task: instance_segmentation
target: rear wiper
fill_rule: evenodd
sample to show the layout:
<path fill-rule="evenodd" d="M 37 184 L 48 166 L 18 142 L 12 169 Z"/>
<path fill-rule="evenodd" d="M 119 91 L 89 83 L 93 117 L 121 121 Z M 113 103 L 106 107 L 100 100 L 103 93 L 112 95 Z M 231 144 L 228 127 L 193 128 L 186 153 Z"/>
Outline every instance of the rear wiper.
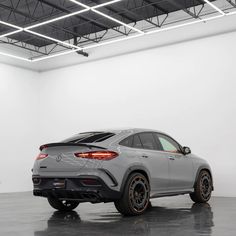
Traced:
<path fill-rule="evenodd" d="M 91 148 L 95 148 L 106 149 L 106 148 L 94 145 L 92 145 L 84 143 L 51 143 L 47 144 L 41 145 L 39 149 L 40 149 L 41 152 L 44 148 L 52 147 L 61 146 L 78 146 L 87 147 L 91 149 Z"/>

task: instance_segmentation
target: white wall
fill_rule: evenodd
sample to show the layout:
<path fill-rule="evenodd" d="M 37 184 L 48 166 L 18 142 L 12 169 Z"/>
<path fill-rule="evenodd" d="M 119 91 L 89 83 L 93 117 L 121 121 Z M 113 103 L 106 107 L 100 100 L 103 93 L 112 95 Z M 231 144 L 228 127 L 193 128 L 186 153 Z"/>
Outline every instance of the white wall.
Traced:
<path fill-rule="evenodd" d="M 236 33 L 230 33 L 213 37 L 135 53 L 38 74 L 38 73 L 0 64 L 0 145 L 1 149 L 0 180 L 0 192 L 25 191 L 32 189 L 30 169 L 38 152 L 38 146 L 43 143 L 60 140 L 78 132 L 105 128 L 136 127 L 152 128 L 167 132 L 184 144 L 190 146 L 193 152 L 207 159 L 212 167 L 215 180 L 215 196 L 236 196 L 236 190 L 233 181 L 236 177 L 235 147 L 236 133 L 236 92 L 236 73 L 234 68 L 236 51 L 235 45 Z M 109 47 L 103 49 L 109 50 Z"/>
<path fill-rule="evenodd" d="M 207 159 L 212 167 L 215 180 L 215 190 L 214 195 L 221 196 L 236 196 L 236 190 L 233 182 L 236 177 L 235 143 L 236 139 L 236 82 L 235 61 L 236 49 L 235 45 L 236 33 L 230 33 L 213 37 L 135 53 L 52 71 L 40 74 L 40 117 L 41 143 L 57 141 L 78 132 L 114 127 L 141 127 L 157 129 L 167 132 L 177 139 L 183 144 L 191 147 L 193 152 Z"/>
<path fill-rule="evenodd" d="M 37 139 L 39 135 L 38 128 L 38 117 L 37 112 L 38 108 L 37 79 L 38 75 L 37 73 L 2 64 L 0 64 L 0 192 L 13 192 L 30 190 L 32 188 L 31 179 L 31 170 L 35 157 L 38 152 L 38 143 Z"/>

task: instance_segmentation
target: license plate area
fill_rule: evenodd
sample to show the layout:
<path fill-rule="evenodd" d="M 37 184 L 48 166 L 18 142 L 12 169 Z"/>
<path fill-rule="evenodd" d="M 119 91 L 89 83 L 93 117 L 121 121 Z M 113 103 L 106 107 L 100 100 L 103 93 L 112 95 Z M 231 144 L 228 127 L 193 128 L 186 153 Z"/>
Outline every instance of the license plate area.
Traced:
<path fill-rule="evenodd" d="M 65 189 L 66 187 L 66 180 L 64 179 L 54 179 L 53 184 L 52 182 L 53 188 L 58 189 Z"/>

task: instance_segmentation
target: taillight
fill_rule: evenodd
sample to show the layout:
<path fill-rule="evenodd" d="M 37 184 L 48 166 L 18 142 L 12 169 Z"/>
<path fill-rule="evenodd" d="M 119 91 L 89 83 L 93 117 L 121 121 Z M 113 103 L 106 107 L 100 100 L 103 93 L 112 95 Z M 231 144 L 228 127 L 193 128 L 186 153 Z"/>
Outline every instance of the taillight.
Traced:
<path fill-rule="evenodd" d="M 44 154 L 40 153 L 36 158 L 36 160 L 40 160 L 45 158 L 49 155 L 48 154 Z"/>
<path fill-rule="evenodd" d="M 118 153 L 111 151 L 94 151 L 92 152 L 76 153 L 74 155 L 79 158 L 95 159 L 100 160 L 109 160 L 113 159 L 118 156 Z"/>

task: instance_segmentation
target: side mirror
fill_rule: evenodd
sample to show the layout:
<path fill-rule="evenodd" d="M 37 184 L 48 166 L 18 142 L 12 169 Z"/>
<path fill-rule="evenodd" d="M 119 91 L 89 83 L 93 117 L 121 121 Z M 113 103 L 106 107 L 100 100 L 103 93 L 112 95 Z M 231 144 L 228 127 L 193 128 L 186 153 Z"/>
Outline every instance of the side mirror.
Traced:
<path fill-rule="evenodd" d="M 186 155 L 191 153 L 191 149 L 188 147 L 183 147 L 183 154 Z"/>

